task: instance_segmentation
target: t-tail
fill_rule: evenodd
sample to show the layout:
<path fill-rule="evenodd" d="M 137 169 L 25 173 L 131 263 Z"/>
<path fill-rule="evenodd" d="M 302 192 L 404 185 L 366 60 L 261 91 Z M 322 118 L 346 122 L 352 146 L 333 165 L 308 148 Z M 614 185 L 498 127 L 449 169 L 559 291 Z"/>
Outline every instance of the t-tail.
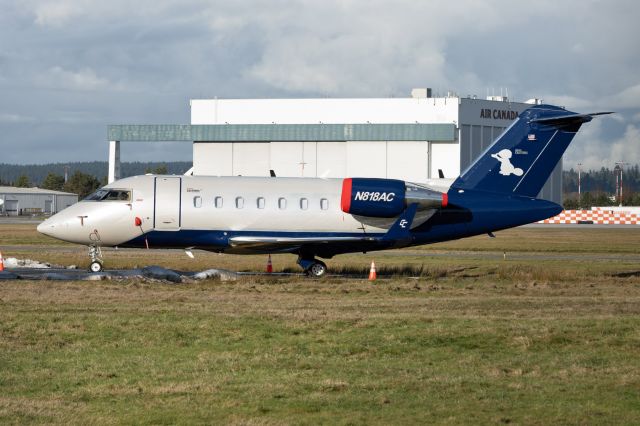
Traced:
<path fill-rule="evenodd" d="M 452 190 L 475 190 L 530 197 L 537 196 L 582 124 L 591 121 L 593 116 L 611 113 L 604 112 L 585 114 L 574 113 L 558 107 L 549 105 L 536 105 L 524 111 L 483 154 L 452 183 Z"/>

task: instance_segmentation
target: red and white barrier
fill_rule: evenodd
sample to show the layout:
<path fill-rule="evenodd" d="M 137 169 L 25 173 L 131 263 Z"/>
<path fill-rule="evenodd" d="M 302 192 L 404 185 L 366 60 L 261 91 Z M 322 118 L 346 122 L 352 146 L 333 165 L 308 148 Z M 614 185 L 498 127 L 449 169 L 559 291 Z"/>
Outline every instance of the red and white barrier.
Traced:
<path fill-rule="evenodd" d="M 640 216 L 639 214 L 626 211 L 606 210 L 603 207 L 590 210 L 566 210 L 554 217 L 537 222 L 547 224 L 576 224 L 580 222 L 590 221 L 594 224 L 617 225 L 640 225 Z"/>

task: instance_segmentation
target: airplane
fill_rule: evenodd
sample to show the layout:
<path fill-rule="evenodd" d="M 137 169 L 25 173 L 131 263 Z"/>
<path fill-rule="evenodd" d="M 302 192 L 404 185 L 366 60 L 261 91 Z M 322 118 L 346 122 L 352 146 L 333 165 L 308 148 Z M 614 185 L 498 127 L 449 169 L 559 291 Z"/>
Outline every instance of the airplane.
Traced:
<path fill-rule="evenodd" d="M 580 127 L 595 116 L 611 112 L 580 114 L 553 105 L 535 105 L 522 112 L 506 130 L 456 179 L 435 179 L 422 184 L 382 178 L 357 178 L 223 177 L 209 176 L 143 175 L 118 180 L 101 188 L 80 202 L 47 219 L 36 228 L 39 232 L 58 239 L 89 246 L 90 270 L 99 273 L 103 268 L 102 247 L 117 247 L 159 249 L 197 249 L 221 253 L 244 254 L 292 253 L 298 256 L 297 262 L 308 276 L 319 277 L 326 273 L 327 265 L 317 258 L 329 259 L 343 253 L 377 251 L 440 242 L 493 232 L 534 222 L 555 216 L 563 210 L 560 205 L 536 197 Z"/>

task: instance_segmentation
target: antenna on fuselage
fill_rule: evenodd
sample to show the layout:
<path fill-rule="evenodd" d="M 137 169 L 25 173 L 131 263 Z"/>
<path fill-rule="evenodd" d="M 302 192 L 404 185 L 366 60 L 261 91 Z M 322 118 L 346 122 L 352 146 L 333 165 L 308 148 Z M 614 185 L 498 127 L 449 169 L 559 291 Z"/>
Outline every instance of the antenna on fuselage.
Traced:
<path fill-rule="evenodd" d="M 274 170 L 272 169 L 270 169 L 270 177 L 276 177 L 276 174 Z"/>

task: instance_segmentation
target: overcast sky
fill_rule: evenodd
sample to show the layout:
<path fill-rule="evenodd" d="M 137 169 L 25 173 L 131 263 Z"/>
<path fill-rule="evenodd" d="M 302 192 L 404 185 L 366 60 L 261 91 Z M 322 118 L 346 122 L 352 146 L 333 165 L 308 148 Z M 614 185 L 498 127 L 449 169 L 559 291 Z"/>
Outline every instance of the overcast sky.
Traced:
<path fill-rule="evenodd" d="M 357 0 L 287 1 L 112 0 L 106 1 L 76 0 L 3 0 L 0 4 L 0 161 L 17 164 L 107 160 L 106 125 L 126 123 L 188 123 L 190 98 L 347 97 L 408 96 L 412 87 L 431 87 L 442 94 L 448 90 L 483 97 L 489 92 L 508 88 L 510 98 L 521 101 L 535 97 L 582 112 L 614 110 L 618 115 L 600 118 L 585 126 L 565 156 L 565 169 L 581 161 L 587 167 L 613 166 L 615 160 L 640 163 L 640 2 L 633 0 L 607 1 L 588 0 L 484 1 Z M 191 144 L 124 144 L 122 160 L 191 160 Z"/>

